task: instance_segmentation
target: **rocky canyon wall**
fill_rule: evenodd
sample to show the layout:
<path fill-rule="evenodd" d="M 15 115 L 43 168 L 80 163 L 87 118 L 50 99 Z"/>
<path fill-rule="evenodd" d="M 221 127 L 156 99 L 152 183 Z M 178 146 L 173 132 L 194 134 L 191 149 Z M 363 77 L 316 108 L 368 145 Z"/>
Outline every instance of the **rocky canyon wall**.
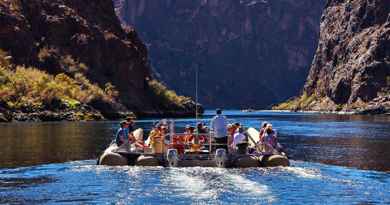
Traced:
<path fill-rule="evenodd" d="M 365 113 L 380 113 L 387 112 L 390 108 L 390 2 L 387 0 L 356 0 L 352 1 L 344 0 L 330 0 L 327 4 L 321 20 L 321 29 L 319 43 L 307 81 L 304 87 L 303 96 L 284 104 L 287 109 L 310 110 L 337 111 L 355 111 Z"/>
<path fill-rule="evenodd" d="M 264 108 L 274 103 L 279 102 L 297 94 L 304 84 L 317 46 L 319 31 L 320 17 L 326 1 L 301 0 L 184 0 L 114 0 L 117 13 L 123 23 L 135 27 L 146 44 L 150 52 L 152 66 L 157 72 L 162 80 L 172 88 L 184 95 L 195 96 L 195 70 L 199 69 L 199 90 L 200 102 L 210 107 L 228 107 L 232 108 L 247 107 Z"/>

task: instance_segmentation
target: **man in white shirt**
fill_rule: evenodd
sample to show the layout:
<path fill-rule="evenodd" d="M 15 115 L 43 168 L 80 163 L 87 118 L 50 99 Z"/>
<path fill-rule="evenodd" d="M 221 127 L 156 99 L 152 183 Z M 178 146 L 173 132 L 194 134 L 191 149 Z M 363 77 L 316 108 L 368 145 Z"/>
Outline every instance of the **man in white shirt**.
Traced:
<path fill-rule="evenodd" d="M 227 146 L 227 121 L 226 117 L 222 115 L 222 111 L 221 109 L 217 109 L 216 111 L 216 115 L 211 121 L 210 128 L 214 135 L 214 138 L 217 144 L 221 144 L 222 145 L 217 145 L 216 148 L 223 148 L 227 150 L 225 151 L 228 151 Z"/>
<path fill-rule="evenodd" d="M 238 153 L 242 154 L 246 154 L 247 153 L 248 141 L 246 134 L 243 132 L 245 132 L 243 127 L 239 127 L 241 128 L 238 128 L 236 133 L 234 134 L 233 145 L 233 149 L 235 149 Z"/>
<path fill-rule="evenodd" d="M 237 132 L 234 134 L 233 139 L 234 137 L 233 141 L 233 145 L 236 146 L 239 144 L 246 143 L 247 143 L 246 137 L 243 132 L 244 132 L 243 128 L 238 128 Z"/>

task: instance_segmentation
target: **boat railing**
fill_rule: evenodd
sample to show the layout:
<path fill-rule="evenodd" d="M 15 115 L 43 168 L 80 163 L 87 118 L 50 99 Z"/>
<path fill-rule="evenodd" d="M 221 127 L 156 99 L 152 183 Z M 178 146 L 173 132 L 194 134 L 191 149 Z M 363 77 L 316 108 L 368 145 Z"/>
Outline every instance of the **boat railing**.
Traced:
<path fill-rule="evenodd" d="M 163 146 L 170 146 L 174 147 L 176 145 L 183 145 L 186 150 L 192 148 L 190 147 L 196 144 L 196 145 L 200 145 L 201 148 L 203 145 L 203 150 L 208 150 L 210 154 L 214 148 L 217 146 L 226 146 L 229 144 L 225 143 L 216 143 L 215 140 L 213 132 L 208 132 L 210 133 L 168 133 L 163 136 L 165 137 L 162 137 L 163 141 L 164 142 L 160 144 L 161 148 L 159 149 L 164 150 Z M 181 138 L 182 139 L 177 139 L 177 138 Z M 192 138 L 191 140 L 188 138 Z M 201 139 L 203 138 L 204 140 Z"/>
<path fill-rule="evenodd" d="M 161 143 L 159 143 L 159 150 L 164 153 L 170 148 L 175 148 L 175 146 L 180 145 L 184 146 L 185 152 L 193 152 L 195 153 L 201 151 L 205 154 L 206 149 L 210 155 L 217 146 L 228 146 L 228 143 L 219 143 L 215 142 L 215 140 L 213 132 L 203 133 L 176 133 L 170 132 L 172 133 L 167 133 L 161 137 Z M 125 143 L 118 147 L 117 152 L 122 152 L 124 153 L 129 152 L 143 154 L 162 154 L 159 152 L 157 153 L 153 152 L 153 148 L 149 144 L 145 144 L 148 141 L 144 141 L 144 144 L 146 147 L 138 147 L 133 143 Z M 194 150 L 194 145 L 199 145 L 197 151 L 196 147 Z M 180 137 L 182 139 L 176 139 Z M 192 138 L 191 140 L 188 138 Z M 204 140 L 200 139 L 203 138 Z"/>

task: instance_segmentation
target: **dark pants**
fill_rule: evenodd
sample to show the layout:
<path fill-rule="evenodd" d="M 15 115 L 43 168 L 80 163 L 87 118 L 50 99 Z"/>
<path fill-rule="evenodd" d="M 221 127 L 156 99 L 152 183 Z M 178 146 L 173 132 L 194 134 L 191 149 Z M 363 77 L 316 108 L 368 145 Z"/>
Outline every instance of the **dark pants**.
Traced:
<path fill-rule="evenodd" d="M 246 141 L 245 143 L 241 143 L 236 145 L 237 147 L 237 153 L 240 154 L 247 154 L 248 144 Z"/>
<path fill-rule="evenodd" d="M 218 144 L 224 144 L 222 145 L 218 145 L 217 144 L 216 149 L 222 148 L 226 150 L 227 153 L 228 151 L 227 140 L 227 136 L 220 138 L 215 138 L 215 142 Z"/>

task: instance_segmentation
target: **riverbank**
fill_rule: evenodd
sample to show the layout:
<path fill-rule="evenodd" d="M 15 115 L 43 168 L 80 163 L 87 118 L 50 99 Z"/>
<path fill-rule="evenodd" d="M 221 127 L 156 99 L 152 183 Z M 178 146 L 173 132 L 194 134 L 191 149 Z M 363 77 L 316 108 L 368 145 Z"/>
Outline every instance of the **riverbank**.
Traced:
<path fill-rule="evenodd" d="M 369 111 L 326 111 L 308 110 L 280 110 L 274 109 L 276 110 L 270 110 L 268 111 L 275 112 L 282 112 L 295 113 L 299 113 L 318 114 L 327 114 L 344 115 L 383 115 L 390 115 L 390 111 L 386 112 L 377 113 Z"/>
<path fill-rule="evenodd" d="M 334 114 L 345 114 L 368 115 L 382 115 L 380 114 L 389 115 L 390 113 L 390 96 L 380 96 L 371 101 L 367 102 L 360 100 L 353 103 L 337 104 L 332 100 L 328 97 L 318 97 L 314 95 L 308 96 L 305 92 L 302 96 L 289 99 L 285 102 L 272 106 L 272 110 L 279 111 L 305 112 L 317 113 Z"/>
<path fill-rule="evenodd" d="M 103 113 L 91 107 L 87 106 L 76 110 L 65 110 L 57 111 L 45 110 L 25 113 L 20 111 L 14 112 L 7 111 L 0 107 L 0 122 L 39 122 L 62 121 L 97 121 L 114 120 L 118 120 L 123 119 L 130 116 L 136 118 L 175 118 L 179 117 L 183 118 L 188 117 L 194 117 L 195 113 L 191 111 L 149 111 L 125 112 Z"/>
<path fill-rule="evenodd" d="M 298 113 L 317 114 L 323 114 L 342 115 L 373 115 L 368 112 L 356 111 L 336 111 L 318 110 L 302 110 L 284 109 L 273 109 L 269 110 L 253 110 L 249 112 L 246 110 L 241 110 L 241 112 L 245 113 L 262 112 L 281 113 Z M 390 115 L 390 112 L 385 113 L 377 114 L 378 115 L 382 115 L 387 116 L 385 115 Z"/>

